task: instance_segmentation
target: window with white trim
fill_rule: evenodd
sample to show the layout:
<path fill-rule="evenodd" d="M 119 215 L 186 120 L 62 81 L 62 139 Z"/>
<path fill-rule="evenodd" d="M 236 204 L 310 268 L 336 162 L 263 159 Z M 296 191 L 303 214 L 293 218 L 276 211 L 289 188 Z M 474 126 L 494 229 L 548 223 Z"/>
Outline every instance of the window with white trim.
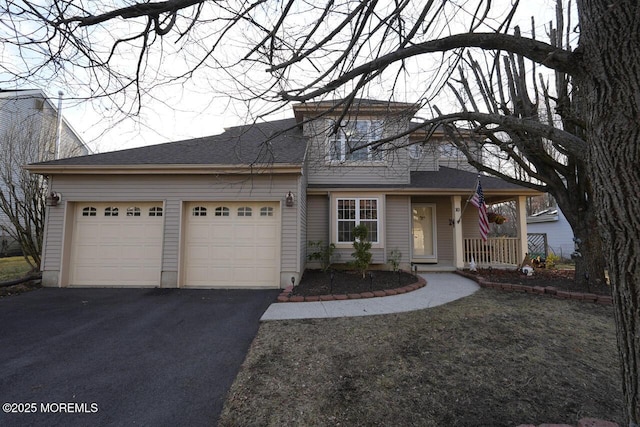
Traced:
<path fill-rule="evenodd" d="M 337 214 L 337 242 L 341 243 L 354 241 L 353 230 L 354 227 L 361 224 L 366 226 L 369 231 L 368 240 L 373 243 L 378 243 L 379 239 L 379 217 L 378 212 L 379 206 L 378 199 L 374 198 L 340 198 L 336 200 Z"/>
<path fill-rule="evenodd" d="M 214 215 L 217 217 L 228 217 L 230 214 L 230 209 L 227 207 L 221 206 L 223 207 L 216 207 L 215 210 Z"/>
<path fill-rule="evenodd" d="M 328 143 L 329 159 L 333 161 L 383 161 L 383 151 L 374 149 L 368 144 L 382 138 L 383 122 L 376 120 L 356 120 L 343 123 L 334 135 L 330 135 Z"/>
<path fill-rule="evenodd" d="M 104 216 L 107 217 L 117 217 L 119 214 L 119 209 L 116 207 L 107 207 L 106 209 L 105 207 Z"/>
<path fill-rule="evenodd" d="M 464 153 L 456 146 L 452 143 L 448 142 L 444 142 L 438 146 L 439 153 L 441 157 L 452 158 L 465 158 Z"/>
<path fill-rule="evenodd" d="M 423 146 L 420 144 L 413 144 L 408 147 L 409 155 L 411 159 L 417 160 L 421 159 L 421 158 L 423 154 Z"/>

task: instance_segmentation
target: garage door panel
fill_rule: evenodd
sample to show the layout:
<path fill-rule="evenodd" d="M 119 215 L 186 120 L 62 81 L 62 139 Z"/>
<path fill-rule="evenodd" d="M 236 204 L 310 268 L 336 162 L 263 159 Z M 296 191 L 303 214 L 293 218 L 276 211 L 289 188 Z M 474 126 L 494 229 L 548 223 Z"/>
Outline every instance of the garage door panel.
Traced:
<path fill-rule="evenodd" d="M 256 287 L 279 287 L 279 252 L 280 244 L 278 203 L 270 202 L 217 202 L 213 203 L 195 202 L 186 205 L 185 242 L 184 285 L 188 287 L 235 287 L 239 286 Z M 193 216 L 193 207 L 205 207 L 208 216 Z M 214 216 L 215 207 L 227 207 L 229 216 Z M 266 206 L 271 207 L 272 216 L 260 216 L 260 209 Z M 197 241 L 199 253 L 196 257 L 191 255 Z M 239 216 L 238 212 L 247 213 L 251 209 L 251 216 Z M 208 250 L 204 250 L 202 244 L 208 245 Z M 206 244 L 201 236 L 207 236 Z"/>
<path fill-rule="evenodd" d="M 228 248 L 218 247 L 211 247 L 209 251 L 210 256 L 208 257 L 206 261 L 215 263 L 218 261 L 230 261 L 234 259 L 233 254 Z"/>
<path fill-rule="evenodd" d="M 252 241 L 259 236 L 256 236 L 255 224 L 237 224 L 234 228 L 234 237 L 238 240 Z"/>
<path fill-rule="evenodd" d="M 72 253 L 70 263 L 70 285 L 95 286 L 158 286 L 160 281 L 163 233 L 163 216 L 148 216 L 150 207 L 162 207 L 162 203 L 138 203 L 134 202 L 120 203 L 86 203 L 77 203 L 72 240 Z M 139 207 L 140 216 L 126 216 L 128 207 Z M 106 216 L 106 208 L 118 208 L 118 216 Z M 94 208 L 94 214 L 90 216 L 84 214 L 84 208 Z"/>
<path fill-rule="evenodd" d="M 277 231 L 273 224 L 265 224 L 263 225 L 261 224 L 256 227 L 255 234 L 258 239 L 263 240 L 267 240 L 267 239 L 275 241 L 278 237 L 276 234 Z"/>

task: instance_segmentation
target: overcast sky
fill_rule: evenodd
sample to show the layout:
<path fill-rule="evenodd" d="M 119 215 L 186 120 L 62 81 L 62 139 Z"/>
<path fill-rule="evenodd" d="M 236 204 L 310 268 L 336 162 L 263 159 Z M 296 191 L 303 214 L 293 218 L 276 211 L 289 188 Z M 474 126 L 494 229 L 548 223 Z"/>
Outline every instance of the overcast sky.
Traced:
<path fill-rule="evenodd" d="M 139 116 L 116 123 L 108 117 L 114 112 L 108 102 L 69 99 L 67 88 L 60 86 L 42 88 L 51 98 L 56 98 L 59 90 L 67 93 L 63 98 L 63 113 L 74 128 L 81 135 L 94 151 L 109 151 L 221 133 L 224 128 L 249 122 L 251 118 L 247 111 L 247 105 L 239 101 L 232 102 L 220 96 L 216 98 L 199 84 L 166 88 L 156 92 L 157 100 L 147 99 Z M 538 28 L 546 25 L 553 16 L 553 0 L 540 0 L 536 2 L 521 2 L 518 21 L 526 32 L 530 27 L 530 16 L 535 14 Z M 276 118 L 293 117 L 290 108 L 271 117 Z M 545 40 L 544 34 L 539 33 L 538 38 Z M 508 4 L 509 0 L 498 0 Z M 252 106 L 248 108 L 259 108 L 259 106 Z"/>

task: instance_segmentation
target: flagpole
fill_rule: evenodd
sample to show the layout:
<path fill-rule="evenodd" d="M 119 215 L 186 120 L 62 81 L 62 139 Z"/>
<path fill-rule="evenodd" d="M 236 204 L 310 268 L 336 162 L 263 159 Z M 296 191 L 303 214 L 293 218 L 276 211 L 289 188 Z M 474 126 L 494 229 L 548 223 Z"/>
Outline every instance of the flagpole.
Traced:
<path fill-rule="evenodd" d="M 460 224 L 463 215 L 470 201 L 473 197 L 477 191 L 479 183 L 480 183 L 480 173 L 478 173 L 477 179 L 473 190 L 472 191 L 471 195 L 467 198 L 466 202 L 460 214 L 460 216 L 457 220 L 456 223 Z"/>

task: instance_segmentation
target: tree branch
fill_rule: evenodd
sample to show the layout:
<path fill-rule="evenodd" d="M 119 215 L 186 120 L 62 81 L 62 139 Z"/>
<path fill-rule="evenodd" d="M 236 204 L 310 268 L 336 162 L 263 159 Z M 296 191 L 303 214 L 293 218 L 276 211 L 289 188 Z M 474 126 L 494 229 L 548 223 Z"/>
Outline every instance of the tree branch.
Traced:
<path fill-rule="evenodd" d="M 485 50 L 501 50 L 520 55 L 552 69 L 576 75 L 580 73 L 581 68 L 578 54 L 532 39 L 505 34 L 485 33 L 465 33 L 425 42 L 400 49 L 361 65 L 345 73 L 338 78 L 328 83 L 322 88 L 303 95 L 291 95 L 289 91 L 280 93 L 284 100 L 304 102 L 325 94 L 364 74 L 368 74 L 386 67 L 391 64 L 415 56 L 428 53 L 444 52 L 461 48 L 479 48 Z"/>

